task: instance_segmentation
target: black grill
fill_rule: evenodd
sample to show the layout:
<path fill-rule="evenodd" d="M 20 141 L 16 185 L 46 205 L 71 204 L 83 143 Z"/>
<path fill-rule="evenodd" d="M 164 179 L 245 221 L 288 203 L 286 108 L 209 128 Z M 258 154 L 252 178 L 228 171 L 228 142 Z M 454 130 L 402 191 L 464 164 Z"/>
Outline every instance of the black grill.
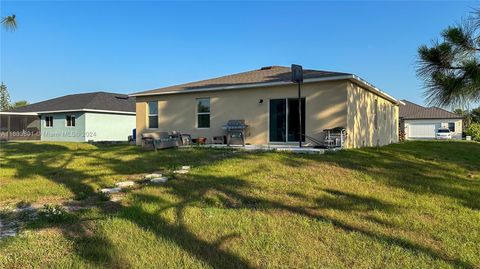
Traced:
<path fill-rule="evenodd" d="M 241 139 L 242 141 L 242 145 L 245 146 L 245 132 L 248 126 L 248 125 L 245 124 L 245 120 L 229 120 L 226 125 L 225 124 L 222 128 L 226 130 L 227 136 L 227 145 L 230 145 L 231 139 Z"/>
<path fill-rule="evenodd" d="M 247 128 L 249 126 L 245 124 L 245 120 L 229 120 L 226 125 L 223 126 L 224 129 L 229 130 L 243 130 Z"/>

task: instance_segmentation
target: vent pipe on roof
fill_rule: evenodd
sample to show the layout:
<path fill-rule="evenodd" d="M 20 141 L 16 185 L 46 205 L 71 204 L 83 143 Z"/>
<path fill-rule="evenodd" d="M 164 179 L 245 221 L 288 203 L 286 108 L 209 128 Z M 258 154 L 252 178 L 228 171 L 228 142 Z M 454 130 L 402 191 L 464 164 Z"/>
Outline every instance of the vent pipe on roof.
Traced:
<path fill-rule="evenodd" d="M 261 70 L 268 70 L 273 68 L 273 66 L 264 66 L 266 67 L 261 67 L 260 71 Z"/>

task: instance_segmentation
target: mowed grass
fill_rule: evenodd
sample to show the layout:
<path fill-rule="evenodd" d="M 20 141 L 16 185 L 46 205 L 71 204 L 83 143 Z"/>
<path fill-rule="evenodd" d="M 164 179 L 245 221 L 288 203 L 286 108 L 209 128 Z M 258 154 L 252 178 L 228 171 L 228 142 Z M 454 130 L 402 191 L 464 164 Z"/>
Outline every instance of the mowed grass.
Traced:
<path fill-rule="evenodd" d="M 74 213 L 73 219 L 59 223 L 31 222 L 18 236 L 0 240 L 0 268 L 104 268 L 417 268 L 480 268 L 480 144 L 463 142 L 425 142 L 404 143 L 378 148 L 350 150 L 324 155 L 302 155 L 265 152 L 261 153 L 206 149 L 187 149 L 147 152 L 132 146 L 100 146 L 70 143 L 18 143 L 0 144 L 0 206 L 7 207 L 19 203 L 64 203 L 72 200 L 89 201 L 95 207 Z M 125 179 L 140 179 L 142 174 L 159 171 L 174 179 L 163 185 L 145 187 L 128 192 L 124 200 L 116 205 L 95 198 L 99 188 L 110 186 Z M 173 177 L 172 170 L 181 165 L 192 165 L 191 173 Z"/>

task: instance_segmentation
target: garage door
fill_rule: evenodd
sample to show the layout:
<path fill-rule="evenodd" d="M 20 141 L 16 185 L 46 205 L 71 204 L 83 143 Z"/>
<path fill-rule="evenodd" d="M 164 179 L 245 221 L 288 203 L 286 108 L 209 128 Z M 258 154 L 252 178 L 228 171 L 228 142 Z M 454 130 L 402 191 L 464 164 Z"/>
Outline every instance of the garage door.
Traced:
<path fill-rule="evenodd" d="M 435 135 L 436 131 L 440 126 L 440 124 L 430 123 L 411 123 L 409 127 L 409 138 L 435 138 Z"/>

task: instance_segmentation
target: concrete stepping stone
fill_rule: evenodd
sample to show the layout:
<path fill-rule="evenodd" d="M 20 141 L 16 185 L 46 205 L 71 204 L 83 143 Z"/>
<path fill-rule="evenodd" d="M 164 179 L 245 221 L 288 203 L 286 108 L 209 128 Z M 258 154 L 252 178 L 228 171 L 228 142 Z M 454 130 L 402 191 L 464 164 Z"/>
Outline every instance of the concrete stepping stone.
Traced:
<path fill-rule="evenodd" d="M 144 177 L 146 179 L 150 179 L 162 177 L 162 174 L 160 173 L 151 173 L 153 174 L 149 174 Z"/>
<path fill-rule="evenodd" d="M 188 166 L 183 166 L 182 165 L 181 170 L 188 170 L 192 167 Z"/>
<path fill-rule="evenodd" d="M 177 170 L 173 171 L 174 173 L 179 174 L 185 174 L 189 172 L 189 170 L 185 170 L 181 169 L 183 170 Z"/>
<path fill-rule="evenodd" d="M 166 177 L 157 177 L 159 178 L 154 178 L 149 181 L 154 184 L 159 184 L 164 183 L 168 181 L 168 178 Z"/>
<path fill-rule="evenodd" d="M 121 188 L 117 187 L 113 188 L 105 188 L 101 189 L 101 193 L 108 194 L 117 193 L 121 192 Z"/>
<path fill-rule="evenodd" d="M 136 184 L 135 183 L 134 181 L 126 181 L 122 182 L 119 182 L 114 185 L 119 188 L 125 188 L 132 187 Z"/>

